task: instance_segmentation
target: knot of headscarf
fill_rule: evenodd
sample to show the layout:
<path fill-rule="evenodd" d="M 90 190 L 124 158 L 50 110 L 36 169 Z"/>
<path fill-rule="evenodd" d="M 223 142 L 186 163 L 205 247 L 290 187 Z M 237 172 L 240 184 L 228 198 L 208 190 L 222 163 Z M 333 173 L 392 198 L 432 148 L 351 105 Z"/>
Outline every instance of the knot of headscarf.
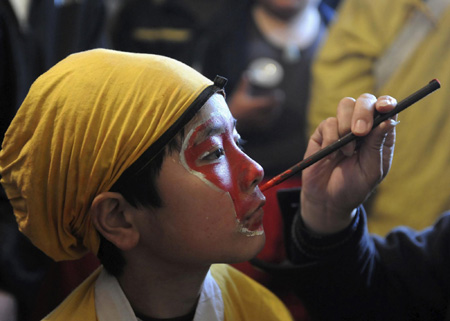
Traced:
<path fill-rule="evenodd" d="M 126 169 L 179 120 L 206 89 L 211 87 L 212 82 L 190 67 L 170 58 L 154 55 L 126 53 L 102 49 L 98 49 L 72 55 L 63 60 L 36 80 L 6 133 L 0 155 L 1 182 L 13 207 L 20 230 L 39 248 L 55 260 L 78 259 L 88 251 L 98 253 L 99 237 L 92 224 L 88 212 L 93 198 L 100 193 L 108 190 Z"/>

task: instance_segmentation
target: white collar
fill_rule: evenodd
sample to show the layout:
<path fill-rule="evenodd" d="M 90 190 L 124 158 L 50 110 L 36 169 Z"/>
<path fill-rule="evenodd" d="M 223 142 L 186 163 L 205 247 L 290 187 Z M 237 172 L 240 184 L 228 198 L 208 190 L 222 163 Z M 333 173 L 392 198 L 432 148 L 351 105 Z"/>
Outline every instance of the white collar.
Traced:
<path fill-rule="evenodd" d="M 138 320 L 135 315 L 128 300 L 122 290 L 116 278 L 112 276 L 103 269 L 95 282 L 95 304 L 98 321 L 121 321 Z M 221 291 L 219 287 L 209 271 L 205 278 L 194 318 L 194 321 L 210 320 L 213 321 L 224 321 L 224 305 Z"/>
<path fill-rule="evenodd" d="M 20 27 L 22 31 L 26 30 L 28 27 L 28 18 L 30 10 L 31 2 L 30 0 L 9 0 L 9 1 L 18 21 Z"/>

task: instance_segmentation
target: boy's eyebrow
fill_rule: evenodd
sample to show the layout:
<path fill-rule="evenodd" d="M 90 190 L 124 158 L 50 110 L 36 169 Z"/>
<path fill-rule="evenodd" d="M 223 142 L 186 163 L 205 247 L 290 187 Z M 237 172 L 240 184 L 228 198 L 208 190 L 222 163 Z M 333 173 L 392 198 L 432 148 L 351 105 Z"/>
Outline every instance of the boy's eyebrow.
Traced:
<path fill-rule="evenodd" d="M 194 144 L 197 144 L 205 140 L 209 137 L 222 133 L 225 129 L 223 128 L 225 127 L 220 124 L 214 123 L 200 131 L 195 139 Z"/>
<path fill-rule="evenodd" d="M 225 132 L 226 128 L 224 124 L 222 123 L 215 123 L 215 122 L 210 125 L 199 132 L 199 133 L 195 139 L 194 144 L 197 144 L 201 142 L 207 138 Z M 233 118 L 233 131 L 236 127 L 236 119 Z"/>

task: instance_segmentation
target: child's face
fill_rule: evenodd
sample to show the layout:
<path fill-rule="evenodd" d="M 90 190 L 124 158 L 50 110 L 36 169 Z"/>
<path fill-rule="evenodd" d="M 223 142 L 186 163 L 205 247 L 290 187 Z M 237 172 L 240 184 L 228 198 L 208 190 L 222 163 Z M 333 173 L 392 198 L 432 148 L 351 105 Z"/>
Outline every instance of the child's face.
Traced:
<path fill-rule="evenodd" d="M 257 186 L 263 177 L 263 169 L 240 150 L 238 143 L 240 138 L 235 128 L 235 122 L 222 96 L 216 93 L 208 101 L 195 118 L 186 128 L 186 133 L 180 153 L 175 152 L 166 156 L 157 183 L 163 203 L 161 208 L 149 210 L 144 235 L 148 247 L 158 255 L 170 256 L 172 260 L 187 260 L 198 263 L 235 262 L 247 260 L 257 254 L 264 244 L 264 232 L 262 224 L 264 197 Z"/>

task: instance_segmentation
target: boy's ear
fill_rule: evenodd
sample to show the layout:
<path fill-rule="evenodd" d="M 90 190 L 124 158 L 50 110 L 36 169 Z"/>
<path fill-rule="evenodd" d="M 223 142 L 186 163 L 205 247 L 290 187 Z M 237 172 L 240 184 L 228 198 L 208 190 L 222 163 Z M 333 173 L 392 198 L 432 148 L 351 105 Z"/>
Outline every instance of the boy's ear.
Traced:
<path fill-rule="evenodd" d="M 125 251 L 133 248 L 138 244 L 139 238 L 139 232 L 132 218 L 133 211 L 137 209 L 129 204 L 126 200 L 120 193 L 110 192 L 103 192 L 95 197 L 91 205 L 90 212 L 92 221 L 97 231 L 103 235 L 108 240 L 121 250 Z"/>

